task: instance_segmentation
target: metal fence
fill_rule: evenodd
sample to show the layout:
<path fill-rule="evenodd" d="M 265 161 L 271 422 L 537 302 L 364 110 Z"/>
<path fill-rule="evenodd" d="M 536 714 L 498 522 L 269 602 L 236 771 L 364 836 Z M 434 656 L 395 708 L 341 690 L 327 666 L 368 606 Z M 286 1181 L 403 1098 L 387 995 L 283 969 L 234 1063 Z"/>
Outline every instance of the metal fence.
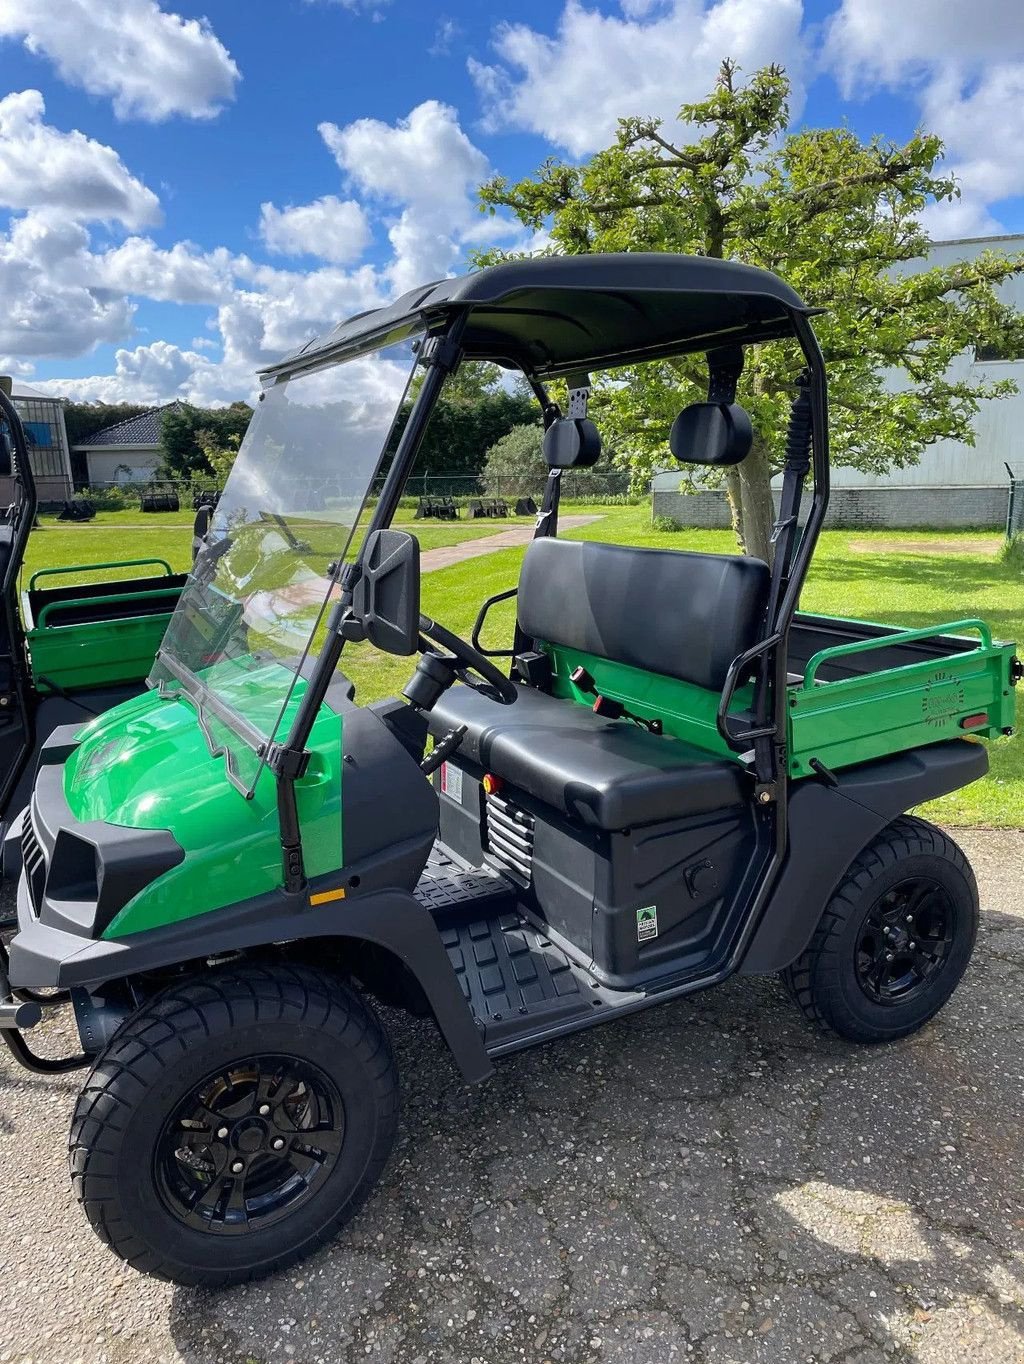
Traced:
<path fill-rule="evenodd" d="M 1024 478 L 1018 478 L 1007 463 L 1006 467 L 1010 480 L 1006 526 L 1006 539 L 1012 539 L 1017 536 L 1024 535 Z"/>
<path fill-rule="evenodd" d="M 455 498 L 500 497 L 510 500 L 529 495 L 539 498 L 543 491 L 543 481 L 530 477 L 505 476 L 485 478 L 481 475 L 442 473 L 410 477 L 405 489 L 405 497 L 425 498 L 445 496 Z M 621 471 L 601 472 L 565 470 L 562 475 L 561 490 L 563 498 L 586 498 L 597 502 L 610 497 L 621 498 L 629 493 L 629 476 Z M 376 480 L 372 491 L 374 495 L 379 494 L 384 481 L 382 476 Z"/>

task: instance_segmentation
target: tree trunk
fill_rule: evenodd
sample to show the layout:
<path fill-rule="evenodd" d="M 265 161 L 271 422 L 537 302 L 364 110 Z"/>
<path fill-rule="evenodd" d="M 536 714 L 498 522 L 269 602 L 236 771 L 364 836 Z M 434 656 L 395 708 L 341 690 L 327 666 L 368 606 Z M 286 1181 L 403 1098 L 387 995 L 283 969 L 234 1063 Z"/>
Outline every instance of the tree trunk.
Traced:
<path fill-rule="evenodd" d="M 741 551 L 745 551 L 743 532 L 742 489 L 738 466 L 732 466 L 727 470 L 726 479 L 726 490 L 730 508 L 731 518 L 731 525 Z"/>
<path fill-rule="evenodd" d="M 740 491 L 740 525 L 738 538 L 742 549 L 748 555 L 771 563 L 773 555 L 771 539 L 775 517 L 770 483 L 771 471 L 767 451 L 763 443 L 755 436 L 751 450 L 743 461 L 736 467 Z"/>

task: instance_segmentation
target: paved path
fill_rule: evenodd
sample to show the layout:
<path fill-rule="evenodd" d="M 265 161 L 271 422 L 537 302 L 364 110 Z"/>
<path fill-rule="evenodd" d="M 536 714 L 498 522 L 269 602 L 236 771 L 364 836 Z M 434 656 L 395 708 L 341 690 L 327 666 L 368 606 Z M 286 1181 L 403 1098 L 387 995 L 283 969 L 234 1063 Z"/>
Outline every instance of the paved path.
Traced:
<path fill-rule="evenodd" d="M 437 571 L 461 562 L 493 553 L 508 548 L 528 544 L 534 536 L 534 523 L 520 525 L 495 534 L 449 546 L 436 548 L 422 552 L 420 562 L 422 572 Z M 559 530 L 568 530 L 583 526 L 602 519 L 600 515 L 559 516 Z"/>
<path fill-rule="evenodd" d="M 745 980 L 505 1061 L 489 1085 L 464 1088 L 427 1025 L 390 1016 L 404 1085 L 404 1112 L 397 1153 L 358 1222 L 314 1259 L 270 1281 L 212 1295 L 142 1280 L 104 1252 L 70 1199 L 65 1160 L 66 1127 L 77 1079 L 32 1077 L 0 1060 L 0 1360 L 56 1364 L 358 1364 L 807 1364 L 887 1364 L 1020 1364 L 1024 1357 L 1024 1090 L 1021 1053 L 1024 1036 L 1024 834 L 974 831 L 959 835 L 979 874 L 985 912 L 975 963 L 948 1009 L 919 1037 L 881 1049 L 855 1049 L 808 1029 L 773 980 Z"/>

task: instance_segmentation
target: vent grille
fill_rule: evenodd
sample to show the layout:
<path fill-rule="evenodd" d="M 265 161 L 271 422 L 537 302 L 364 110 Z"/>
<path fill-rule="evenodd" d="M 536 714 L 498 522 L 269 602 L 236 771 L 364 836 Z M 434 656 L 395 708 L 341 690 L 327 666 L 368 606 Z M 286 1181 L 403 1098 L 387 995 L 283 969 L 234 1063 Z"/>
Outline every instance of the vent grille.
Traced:
<path fill-rule="evenodd" d="M 487 795 L 485 803 L 486 829 L 486 848 L 493 859 L 525 884 L 531 883 L 534 842 L 534 817 L 501 795 L 495 793 Z"/>
<path fill-rule="evenodd" d="M 21 850 L 23 867 L 25 871 L 30 902 L 34 913 L 38 917 L 45 881 L 46 871 L 45 856 L 33 828 L 29 812 L 26 810 L 22 829 Z"/>

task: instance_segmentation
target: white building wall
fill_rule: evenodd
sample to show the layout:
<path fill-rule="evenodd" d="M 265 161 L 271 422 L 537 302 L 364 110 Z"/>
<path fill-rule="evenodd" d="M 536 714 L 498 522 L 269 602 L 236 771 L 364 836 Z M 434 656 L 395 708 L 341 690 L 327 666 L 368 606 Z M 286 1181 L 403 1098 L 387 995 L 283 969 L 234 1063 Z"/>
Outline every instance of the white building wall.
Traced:
<path fill-rule="evenodd" d="M 159 451 L 152 447 L 119 447 L 107 450 L 86 447 L 87 465 L 90 485 L 120 482 L 142 482 L 152 478 L 160 458 Z M 131 471 L 127 475 L 124 471 L 125 465 Z"/>
<path fill-rule="evenodd" d="M 977 443 L 973 447 L 958 441 L 941 440 L 925 450 L 918 463 L 903 469 L 892 469 L 883 476 L 834 465 L 832 473 L 832 487 L 869 487 L 1006 486 L 1009 481 L 1005 466 L 1008 462 L 1018 476 L 1024 478 L 1024 359 L 978 362 L 972 350 L 958 357 L 951 368 L 952 376 L 979 381 L 1013 380 L 1020 391 L 1010 398 L 983 401 L 974 422 Z M 1024 251 L 1024 234 L 1000 237 L 960 240 L 934 244 L 925 264 L 945 266 L 972 259 L 988 249 L 1012 255 Z M 1001 297 L 1019 311 L 1024 312 L 1024 277 L 1017 276 L 1000 287 Z"/>

